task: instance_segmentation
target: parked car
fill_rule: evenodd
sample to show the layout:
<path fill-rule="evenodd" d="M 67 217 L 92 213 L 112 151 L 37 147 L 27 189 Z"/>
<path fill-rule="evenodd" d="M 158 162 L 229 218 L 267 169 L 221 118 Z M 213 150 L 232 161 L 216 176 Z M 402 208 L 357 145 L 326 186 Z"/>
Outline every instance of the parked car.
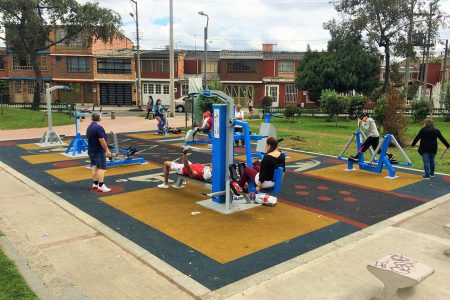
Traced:
<path fill-rule="evenodd" d="M 185 99 L 186 97 L 184 96 L 175 100 L 175 109 L 176 111 L 182 113 L 180 112 L 185 112 Z"/>

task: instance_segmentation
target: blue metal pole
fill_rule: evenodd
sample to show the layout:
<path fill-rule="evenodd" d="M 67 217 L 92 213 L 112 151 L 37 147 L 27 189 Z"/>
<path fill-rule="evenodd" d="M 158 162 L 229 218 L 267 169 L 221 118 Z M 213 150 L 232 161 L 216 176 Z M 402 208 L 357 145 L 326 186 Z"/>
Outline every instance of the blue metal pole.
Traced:
<path fill-rule="evenodd" d="M 226 172 L 227 168 L 226 163 L 226 123 L 227 105 L 219 104 L 213 104 L 213 135 L 212 142 L 213 146 L 212 157 L 212 193 L 220 192 L 225 191 L 226 185 Z M 220 196 L 214 197 L 211 199 L 215 202 L 220 203 L 225 203 L 225 194 Z"/>

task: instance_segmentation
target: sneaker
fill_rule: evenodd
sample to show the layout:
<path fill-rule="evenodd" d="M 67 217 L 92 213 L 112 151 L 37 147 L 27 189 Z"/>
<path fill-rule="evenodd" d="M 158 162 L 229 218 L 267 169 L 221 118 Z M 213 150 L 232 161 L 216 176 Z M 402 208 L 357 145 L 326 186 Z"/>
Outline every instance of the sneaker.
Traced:
<path fill-rule="evenodd" d="M 357 157 L 355 156 L 350 156 L 349 155 L 348 160 L 354 162 L 358 162 L 359 161 Z"/>
<path fill-rule="evenodd" d="M 189 130 L 186 135 L 185 138 L 185 142 L 192 142 L 194 141 L 194 137 L 195 131 L 193 130 Z"/>
<path fill-rule="evenodd" d="M 239 179 L 237 172 L 237 166 L 234 164 L 230 164 L 229 167 L 230 178 L 233 182 L 237 182 Z"/>
<path fill-rule="evenodd" d="M 169 187 L 169 185 L 167 185 L 163 183 L 156 186 L 159 188 L 168 189 Z"/>
<path fill-rule="evenodd" d="M 92 185 L 92 189 L 97 189 L 98 187 L 98 185 L 93 183 Z"/>
<path fill-rule="evenodd" d="M 430 178 L 434 178 L 435 177 L 434 173 L 433 175 L 430 175 Z"/>
<path fill-rule="evenodd" d="M 98 186 L 97 189 L 97 191 L 103 192 L 107 193 L 105 192 L 109 192 L 112 190 L 109 188 L 104 184 L 102 186 Z"/>
<path fill-rule="evenodd" d="M 236 183 L 238 182 L 231 181 L 230 183 L 230 187 L 232 191 L 234 194 L 239 196 L 242 195 L 242 188 Z"/>
<path fill-rule="evenodd" d="M 239 162 L 238 165 L 238 171 L 240 176 L 242 176 L 243 172 L 244 173 L 246 166 L 247 165 L 243 162 Z"/>
<path fill-rule="evenodd" d="M 387 156 L 389 161 L 392 161 L 395 157 L 395 155 L 393 154 L 388 153 L 386 154 Z"/>
<path fill-rule="evenodd" d="M 423 175 L 422 178 L 425 180 L 430 180 L 430 176 Z"/>

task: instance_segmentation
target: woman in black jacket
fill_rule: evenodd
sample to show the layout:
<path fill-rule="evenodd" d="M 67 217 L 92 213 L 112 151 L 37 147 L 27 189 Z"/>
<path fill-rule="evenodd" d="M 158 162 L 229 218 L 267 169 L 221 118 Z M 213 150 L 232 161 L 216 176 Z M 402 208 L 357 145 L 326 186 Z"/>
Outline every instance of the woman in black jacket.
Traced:
<path fill-rule="evenodd" d="M 420 139 L 420 143 L 418 151 L 422 157 L 423 161 L 425 174 L 424 173 L 423 178 L 427 180 L 431 177 L 434 177 L 435 165 L 434 159 L 437 153 L 437 138 L 449 149 L 450 145 L 445 139 L 437 128 L 435 128 L 433 123 L 430 119 L 426 119 L 423 123 L 424 125 L 414 139 L 411 146 L 414 147 Z"/>

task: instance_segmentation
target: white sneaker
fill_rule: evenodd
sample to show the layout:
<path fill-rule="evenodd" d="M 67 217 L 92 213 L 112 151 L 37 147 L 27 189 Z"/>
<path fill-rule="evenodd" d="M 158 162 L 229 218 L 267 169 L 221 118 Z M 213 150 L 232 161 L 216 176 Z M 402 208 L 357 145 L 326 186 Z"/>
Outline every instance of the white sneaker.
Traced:
<path fill-rule="evenodd" d="M 192 142 L 194 141 L 194 137 L 195 131 L 193 130 L 189 130 L 186 135 L 185 137 L 185 141 L 188 142 Z"/>
<path fill-rule="evenodd" d="M 161 188 L 168 189 L 169 187 L 170 186 L 163 183 L 156 186 L 159 188 Z"/>
<path fill-rule="evenodd" d="M 98 185 L 93 183 L 92 185 L 92 189 L 97 189 L 98 187 Z"/>
<path fill-rule="evenodd" d="M 104 193 L 109 192 L 112 190 L 109 188 L 104 184 L 102 186 L 98 186 L 97 189 L 97 190 L 101 192 L 106 192 Z"/>

